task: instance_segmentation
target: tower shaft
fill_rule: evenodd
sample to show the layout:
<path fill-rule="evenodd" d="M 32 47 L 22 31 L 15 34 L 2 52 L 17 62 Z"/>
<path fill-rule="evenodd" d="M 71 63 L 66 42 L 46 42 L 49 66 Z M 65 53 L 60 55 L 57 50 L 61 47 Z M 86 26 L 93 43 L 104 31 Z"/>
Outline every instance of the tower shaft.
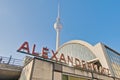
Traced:
<path fill-rule="evenodd" d="M 56 30 L 56 34 L 57 32 L 56 37 L 56 50 L 59 48 L 60 44 L 60 30 Z"/>

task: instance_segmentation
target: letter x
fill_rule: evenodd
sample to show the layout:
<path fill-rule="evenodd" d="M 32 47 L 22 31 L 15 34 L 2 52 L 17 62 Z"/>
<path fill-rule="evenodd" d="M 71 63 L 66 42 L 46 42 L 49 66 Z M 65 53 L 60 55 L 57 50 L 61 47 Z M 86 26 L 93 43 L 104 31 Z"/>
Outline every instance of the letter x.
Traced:
<path fill-rule="evenodd" d="M 53 61 L 53 58 L 57 59 L 55 60 L 58 61 L 58 58 L 56 56 L 58 52 L 53 53 L 55 52 L 52 50 L 52 54 L 53 54 L 51 58 Z"/>

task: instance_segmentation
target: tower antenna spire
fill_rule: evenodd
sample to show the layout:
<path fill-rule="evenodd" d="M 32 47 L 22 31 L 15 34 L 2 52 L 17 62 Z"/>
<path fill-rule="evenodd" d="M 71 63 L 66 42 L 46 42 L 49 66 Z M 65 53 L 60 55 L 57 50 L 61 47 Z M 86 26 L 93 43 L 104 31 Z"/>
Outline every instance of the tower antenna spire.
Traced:
<path fill-rule="evenodd" d="M 58 48 L 59 48 L 60 44 L 60 30 L 62 29 L 62 25 L 60 21 L 60 0 L 58 0 L 58 14 L 56 20 L 56 22 L 54 24 L 54 28 L 56 31 L 56 52 Z"/>
<path fill-rule="evenodd" d="M 58 0 L 58 18 L 60 18 L 60 0 Z"/>

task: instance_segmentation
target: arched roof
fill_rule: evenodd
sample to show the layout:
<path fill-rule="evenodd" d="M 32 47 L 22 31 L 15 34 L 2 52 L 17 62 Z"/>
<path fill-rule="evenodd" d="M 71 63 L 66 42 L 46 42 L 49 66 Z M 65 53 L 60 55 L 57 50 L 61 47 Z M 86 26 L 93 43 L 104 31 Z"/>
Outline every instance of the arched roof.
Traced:
<path fill-rule="evenodd" d="M 95 55 L 95 52 L 92 45 L 84 41 L 80 40 L 73 40 L 68 42 L 67 42 L 62 45 L 58 50 L 57 50 L 59 55 L 60 54 L 62 53 L 67 56 L 68 55 L 72 56 L 73 57 L 81 59 L 86 61 L 91 60 L 97 58 Z"/>

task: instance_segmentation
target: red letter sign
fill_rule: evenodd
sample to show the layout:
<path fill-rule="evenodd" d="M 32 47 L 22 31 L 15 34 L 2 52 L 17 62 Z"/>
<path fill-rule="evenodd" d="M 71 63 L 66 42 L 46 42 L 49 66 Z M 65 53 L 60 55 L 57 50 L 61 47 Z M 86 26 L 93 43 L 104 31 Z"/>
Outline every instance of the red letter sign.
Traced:
<path fill-rule="evenodd" d="M 39 53 L 35 52 L 35 49 L 36 45 L 34 43 L 32 54 L 36 56 L 39 56 Z"/>
<path fill-rule="evenodd" d="M 65 64 L 66 62 L 64 54 L 61 54 L 60 59 L 59 61 L 62 62 L 62 60 Z"/>
<path fill-rule="evenodd" d="M 23 52 L 30 53 L 29 49 L 29 45 L 28 42 L 24 42 L 21 47 L 16 51 L 21 52 Z M 25 50 L 25 51 L 24 52 L 24 50 Z"/>
<path fill-rule="evenodd" d="M 43 48 L 42 51 L 42 57 L 48 59 L 48 53 L 49 49 L 47 48 Z"/>
<path fill-rule="evenodd" d="M 52 49 L 52 54 L 53 54 L 51 58 L 53 61 L 55 57 L 56 62 L 57 60 L 58 62 L 58 59 L 56 55 L 57 55 L 57 52 L 54 52 Z"/>

